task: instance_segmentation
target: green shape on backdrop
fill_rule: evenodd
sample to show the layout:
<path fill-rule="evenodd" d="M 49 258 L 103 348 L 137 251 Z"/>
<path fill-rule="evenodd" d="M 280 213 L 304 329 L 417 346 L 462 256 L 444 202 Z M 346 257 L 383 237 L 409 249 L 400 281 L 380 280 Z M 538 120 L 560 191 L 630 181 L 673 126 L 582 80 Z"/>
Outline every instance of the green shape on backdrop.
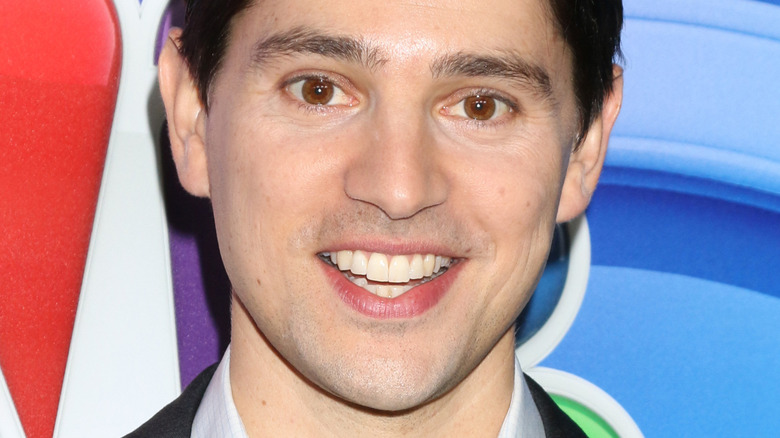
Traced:
<path fill-rule="evenodd" d="M 576 423 L 580 426 L 589 438 L 620 438 L 613 428 L 603 419 L 589 408 L 568 398 L 558 395 L 551 394 L 551 396 L 558 406 Z"/>

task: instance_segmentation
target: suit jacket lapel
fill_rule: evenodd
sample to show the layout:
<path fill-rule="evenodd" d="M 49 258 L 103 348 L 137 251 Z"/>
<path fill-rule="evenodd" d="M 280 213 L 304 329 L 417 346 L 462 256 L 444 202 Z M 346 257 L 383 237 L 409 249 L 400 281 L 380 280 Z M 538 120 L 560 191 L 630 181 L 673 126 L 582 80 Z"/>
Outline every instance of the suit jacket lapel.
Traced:
<path fill-rule="evenodd" d="M 535 404 L 541 416 L 545 432 L 546 438 L 588 438 L 585 434 L 569 416 L 563 412 L 544 390 L 541 386 L 526 374 L 525 378 Z"/>
<path fill-rule="evenodd" d="M 148 421 L 124 438 L 189 438 L 196 413 L 218 364 L 214 364 L 205 370 L 192 381 L 178 398 L 169 404 Z"/>

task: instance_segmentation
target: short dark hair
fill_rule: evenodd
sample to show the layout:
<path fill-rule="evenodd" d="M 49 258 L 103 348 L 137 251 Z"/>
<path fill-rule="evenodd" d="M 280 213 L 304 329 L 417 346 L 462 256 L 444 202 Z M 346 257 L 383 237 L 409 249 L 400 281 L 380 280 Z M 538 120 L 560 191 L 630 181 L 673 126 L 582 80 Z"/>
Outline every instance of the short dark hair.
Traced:
<path fill-rule="evenodd" d="M 548 0 L 551 11 L 560 32 L 572 54 L 574 88 L 578 106 L 580 123 L 579 140 L 583 137 L 590 125 L 601 111 L 603 100 L 612 87 L 613 78 L 612 63 L 620 57 L 620 35 L 623 19 L 622 0 Z M 251 6 L 254 0 L 188 0 L 180 49 L 187 62 L 192 76 L 198 87 L 201 100 L 207 111 L 209 106 L 208 96 L 210 87 L 219 68 L 230 37 L 232 22 L 236 16 Z"/>
<path fill-rule="evenodd" d="M 251 6 L 254 0 L 187 0 L 184 25 L 180 40 L 179 50 L 187 63 L 192 77 L 198 88 L 201 101 L 207 112 L 209 107 L 208 94 L 212 83 L 220 66 L 229 40 L 233 22 L 236 16 Z"/>
<path fill-rule="evenodd" d="M 614 78 L 612 66 L 615 61 L 622 59 L 620 44 L 620 36 L 623 24 L 623 11 L 622 0 L 549 0 L 553 15 L 559 31 L 572 53 L 573 76 L 574 88 L 579 111 L 580 129 L 577 143 L 579 144 L 593 121 L 600 114 L 605 96 L 611 92 Z"/>

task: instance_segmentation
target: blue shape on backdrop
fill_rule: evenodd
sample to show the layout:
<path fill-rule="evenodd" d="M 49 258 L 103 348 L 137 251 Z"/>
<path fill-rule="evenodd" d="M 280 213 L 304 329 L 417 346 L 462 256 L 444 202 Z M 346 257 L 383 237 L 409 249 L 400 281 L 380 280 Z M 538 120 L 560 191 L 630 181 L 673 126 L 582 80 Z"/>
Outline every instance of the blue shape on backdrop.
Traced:
<path fill-rule="evenodd" d="M 624 37 L 626 59 L 624 104 L 609 150 L 602 180 L 588 212 L 593 264 L 582 308 L 565 338 L 540 365 L 566 370 L 596 384 L 615 398 L 633 417 L 646 436 L 774 436 L 780 428 L 776 397 L 780 388 L 780 278 L 780 126 L 780 10 L 780 1 L 625 0 L 626 22 Z"/>
<path fill-rule="evenodd" d="M 593 266 L 586 298 L 574 324 L 559 346 L 542 362 L 543 366 L 561 369 L 585 377 L 613 396 L 632 416 L 647 437 L 679 437 L 774 436 L 780 428 L 780 418 L 777 414 L 777 395 L 780 391 L 780 338 L 776 335 L 780 310 L 780 299 L 729 285 L 675 274 L 617 267 Z"/>
<path fill-rule="evenodd" d="M 780 282 L 777 277 L 780 264 L 780 212 L 717 199 L 710 196 L 690 195 L 669 190 L 639 188 L 614 184 L 629 178 L 638 181 L 648 177 L 648 172 L 609 168 L 588 212 L 592 244 L 592 263 L 596 265 L 619 266 L 682 274 L 747 288 L 780 298 Z M 685 178 L 661 173 L 667 183 L 677 183 L 674 187 L 683 186 Z M 708 189 L 721 190 L 725 185 L 710 181 Z"/>

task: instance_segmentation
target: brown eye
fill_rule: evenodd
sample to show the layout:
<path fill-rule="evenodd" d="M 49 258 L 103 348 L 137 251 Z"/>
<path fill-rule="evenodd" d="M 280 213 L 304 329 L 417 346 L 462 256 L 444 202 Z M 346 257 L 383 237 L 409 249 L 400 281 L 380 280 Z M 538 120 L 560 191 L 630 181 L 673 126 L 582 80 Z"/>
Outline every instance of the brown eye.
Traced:
<path fill-rule="evenodd" d="M 321 77 L 304 77 L 293 80 L 287 84 L 286 89 L 291 96 L 302 103 L 307 107 L 312 108 L 317 108 L 318 111 L 328 107 L 352 107 L 360 103 L 353 95 L 345 93 L 343 89 L 325 76 Z"/>
<path fill-rule="evenodd" d="M 332 83 L 321 78 L 304 79 L 301 85 L 301 96 L 305 102 L 314 105 L 325 105 L 330 102 L 334 95 L 334 86 Z"/>
<path fill-rule="evenodd" d="M 508 102 L 501 98 L 488 95 L 475 94 L 463 98 L 455 104 L 451 106 L 446 106 L 442 108 L 442 114 L 459 118 L 480 122 L 498 122 L 498 119 L 503 119 L 508 113 L 512 113 L 513 111 Z"/>
<path fill-rule="evenodd" d="M 488 120 L 493 117 L 496 111 L 496 99 L 489 97 L 477 96 L 467 97 L 463 102 L 464 108 L 463 107 L 464 112 L 467 117 L 476 120 Z"/>

